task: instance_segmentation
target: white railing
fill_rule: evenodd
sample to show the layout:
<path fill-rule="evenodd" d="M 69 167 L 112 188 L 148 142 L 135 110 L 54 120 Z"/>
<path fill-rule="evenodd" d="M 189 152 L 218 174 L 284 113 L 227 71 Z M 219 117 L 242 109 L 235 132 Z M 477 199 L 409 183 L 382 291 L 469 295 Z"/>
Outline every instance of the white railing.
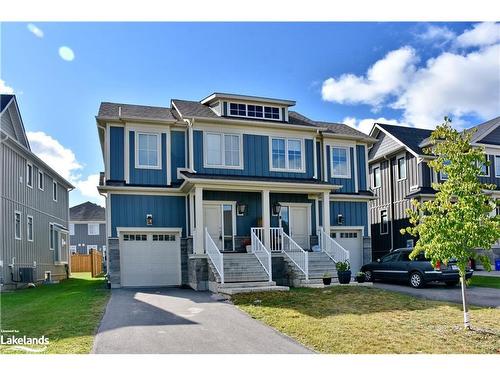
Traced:
<path fill-rule="evenodd" d="M 217 271 L 219 275 L 221 280 L 221 284 L 225 283 L 224 282 L 224 268 L 223 255 L 220 251 L 210 235 L 207 228 L 205 226 L 205 250 Z"/>
<path fill-rule="evenodd" d="M 322 252 L 326 253 L 335 263 L 342 261 L 343 262 L 349 260 L 349 252 L 344 248 L 336 241 L 332 238 L 325 232 L 322 227 L 318 232 L 319 245 Z"/>
<path fill-rule="evenodd" d="M 306 281 L 309 279 L 309 274 L 308 270 L 309 266 L 308 259 L 308 252 L 304 250 L 291 238 L 287 234 L 283 232 L 282 228 L 275 228 L 280 229 L 282 241 L 281 246 L 282 250 L 290 259 L 305 275 Z"/>
<path fill-rule="evenodd" d="M 271 252 L 268 250 L 266 248 L 262 242 L 264 239 L 262 235 L 264 235 L 263 228 L 251 228 L 251 246 L 252 252 L 257 258 L 266 271 L 269 277 L 269 281 L 272 282 L 272 261 Z"/>
<path fill-rule="evenodd" d="M 274 227 L 269 229 L 269 236 L 270 250 L 273 251 L 281 252 L 283 248 L 283 229 Z"/>

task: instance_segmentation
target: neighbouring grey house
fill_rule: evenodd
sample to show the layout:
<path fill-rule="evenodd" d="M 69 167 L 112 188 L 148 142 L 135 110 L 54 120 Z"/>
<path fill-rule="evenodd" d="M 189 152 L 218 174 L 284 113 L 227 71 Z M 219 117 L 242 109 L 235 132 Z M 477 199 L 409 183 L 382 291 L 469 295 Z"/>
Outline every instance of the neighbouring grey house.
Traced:
<path fill-rule="evenodd" d="M 68 247 L 69 243 L 68 222 L 68 205 L 69 191 L 74 187 L 31 151 L 15 95 L 0 95 L 0 118 L 1 122 L 0 133 L 0 212 L 2 216 L 2 223 L 0 231 L 0 284 L 7 289 L 31 282 L 41 281 L 48 278 L 57 279 L 67 278 L 68 272 Z"/>
<path fill-rule="evenodd" d="M 91 202 L 86 202 L 70 208 L 70 220 L 69 224 L 70 240 L 70 253 L 89 254 L 91 249 L 95 249 L 105 254 L 106 250 L 106 233 L 105 208 Z"/>

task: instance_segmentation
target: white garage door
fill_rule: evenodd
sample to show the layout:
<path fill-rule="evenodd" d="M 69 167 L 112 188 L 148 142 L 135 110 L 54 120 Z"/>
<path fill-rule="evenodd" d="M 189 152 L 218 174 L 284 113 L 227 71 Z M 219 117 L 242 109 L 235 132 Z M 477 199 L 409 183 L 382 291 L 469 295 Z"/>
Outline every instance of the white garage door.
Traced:
<path fill-rule="evenodd" d="M 159 232 L 157 233 L 144 233 L 136 232 L 134 233 L 120 233 L 120 240 L 121 274 L 121 285 L 125 287 L 164 286 L 175 286 L 181 284 L 180 233 Z"/>
<path fill-rule="evenodd" d="M 344 248 L 349 251 L 350 257 L 350 261 L 351 269 L 353 276 L 360 270 L 363 261 L 362 256 L 362 230 L 331 230 L 332 237 Z"/>

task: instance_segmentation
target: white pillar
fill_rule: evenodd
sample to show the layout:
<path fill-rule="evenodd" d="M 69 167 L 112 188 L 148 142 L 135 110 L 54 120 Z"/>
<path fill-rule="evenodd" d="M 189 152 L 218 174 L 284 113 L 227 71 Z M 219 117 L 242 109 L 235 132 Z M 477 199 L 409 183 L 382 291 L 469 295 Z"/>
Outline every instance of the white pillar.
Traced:
<path fill-rule="evenodd" d="M 203 219 L 203 188 L 199 187 L 195 187 L 195 225 L 194 252 L 197 254 L 204 254 L 204 231 L 205 231 Z"/>
<path fill-rule="evenodd" d="M 263 190 L 262 193 L 262 226 L 264 229 L 264 244 L 269 250 L 270 246 L 270 211 L 269 190 Z"/>
<path fill-rule="evenodd" d="M 323 220 L 323 228 L 326 234 L 330 236 L 330 192 L 324 192 L 323 195 L 323 208 L 322 212 Z"/>

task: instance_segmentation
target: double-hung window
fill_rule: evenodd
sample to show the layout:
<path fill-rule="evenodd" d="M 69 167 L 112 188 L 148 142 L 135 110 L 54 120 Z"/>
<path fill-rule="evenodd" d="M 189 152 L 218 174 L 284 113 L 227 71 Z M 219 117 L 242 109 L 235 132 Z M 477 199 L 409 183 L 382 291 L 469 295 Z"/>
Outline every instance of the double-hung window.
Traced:
<path fill-rule="evenodd" d="M 350 154 L 349 147 L 344 147 L 332 146 L 331 151 L 331 171 L 332 177 L 337 178 L 351 178 L 350 158 Z"/>
<path fill-rule="evenodd" d="M 32 189 L 33 185 L 33 165 L 29 163 L 27 163 L 26 168 L 26 182 L 27 186 L 31 187 Z"/>
<path fill-rule="evenodd" d="M 500 178 L 500 155 L 496 155 L 495 158 L 495 177 Z"/>
<path fill-rule="evenodd" d="M 143 133 L 137 132 L 136 139 L 136 145 L 135 149 L 136 153 L 135 158 L 136 162 L 134 167 L 144 169 L 161 169 L 161 135 L 158 133 Z"/>
<path fill-rule="evenodd" d="M 397 159 L 397 164 L 398 180 L 405 180 L 407 175 L 406 161 L 406 157 L 404 156 Z"/>
<path fill-rule="evenodd" d="M 54 228 L 54 224 L 49 224 L 49 248 L 52 250 L 54 250 L 55 241 L 54 240 L 55 232 Z"/>
<path fill-rule="evenodd" d="M 20 240 L 21 240 L 21 234 L 22 236 L 21 229 L 21 212 L 17 211 L 15 211 L 15 239 Z"/>
<path fill-rule="evenodd" d="M 88 235 L 99 235 L 99 223 L 88 223 Z"/>
<path fill-rule="evenodd" d="M 373 167 L 372 171 L 373 173 L 373 188 L 377 188 L 381 186 L 381 177 L 380 166 L 376 166 L 378 167 Z"/>
<path fill-rule="evenodd" d="M 490 173 L 490 169 L 488 164 L 487 166 L 489 159 L 488 155 L 485 155 L 484 159 L 486 160 L 484 162 L 479 164 L 480 168 L 481 168 L 480 175 L 481 176 L 485 177 L 489 177 Z"/>
<path fill-rule="evenodd" d="M 241 139 L 241 135 L 235 134 L 211 133 L 205 133 L 205 167 L 212 168 L 241 168 L 242 150 Z"/>
<path fill-rule="evenodd" d="M 380 213 L 380 234 L 387 234 L 388 232 L 388 217 L 387 212 L 386 210 L 382 210 Z"/>
<path fill-rule="evenodd" d="M 53 189 L 53 192 L 52 190 L 53 196 L 53 201 L 57 201 L 57 182 L 55 181 L 54 180 L 52 185 Z"/>
<path fill-rule="evenodd" d="M 42 171 L 38 171 L 38 189 L 43 191 L 44 189 L 44 173 Z"/>
<path fill-rule="evenodd" d="M 299 139 L 271 138 L 271 170 L 280 170 L 302 172 L 304 171 L 304 144 L 303 140 Z"/>
<path fill-rule="evenodd" d="M 29 241 L 33 241 L 33 235 L 34 237 L 33 230 L 33 216 L 29 216 L 28 214 L 27 219 L 27 240 Z"/>

